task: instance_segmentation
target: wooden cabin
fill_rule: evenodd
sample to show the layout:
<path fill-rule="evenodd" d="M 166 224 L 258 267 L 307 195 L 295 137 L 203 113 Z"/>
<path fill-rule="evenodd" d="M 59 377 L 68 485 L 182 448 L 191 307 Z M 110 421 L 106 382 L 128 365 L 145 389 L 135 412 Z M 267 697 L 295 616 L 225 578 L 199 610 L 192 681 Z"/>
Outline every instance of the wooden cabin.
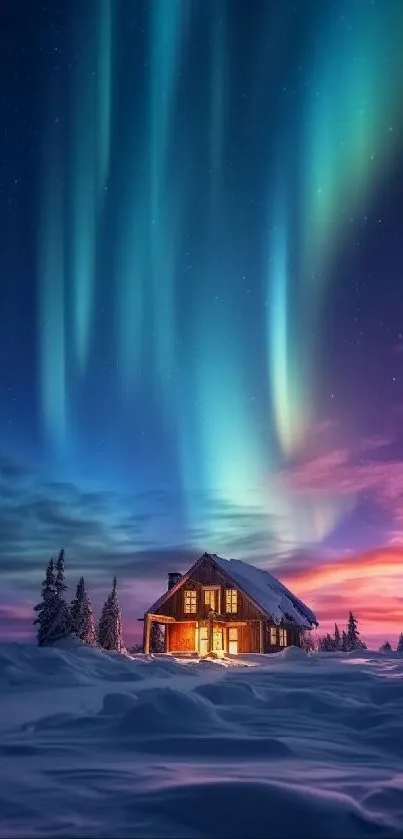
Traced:
<path fill-rule="evenodd" d="M 150 653 L 151 626 L 153 622 L 165 625 L 164 644 L 165 652 L 208 655 L 213 652 L 219 655 L 246 653 L 272 653 L 292 645 L 300 646 L 301 631 L 319 625 L 312 611 L 267 571 L 238 560 L 229 560 L 205 553 L 184 575 L 172 571 L 168 576 L 168 587 L 164 594 L 147 610 L 144 616 L 143 648 L 145 653 Z"/>

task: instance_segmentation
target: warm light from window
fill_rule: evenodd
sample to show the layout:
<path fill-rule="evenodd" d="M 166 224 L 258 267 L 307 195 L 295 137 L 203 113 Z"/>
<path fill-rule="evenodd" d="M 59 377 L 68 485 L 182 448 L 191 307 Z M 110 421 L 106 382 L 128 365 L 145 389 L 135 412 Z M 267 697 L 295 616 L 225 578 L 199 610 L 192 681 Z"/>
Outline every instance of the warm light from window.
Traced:
<path fill-rule="evenodd" d="M 186 614 L 195 613 L 197 612 L 197 592 L 194 590 L 186 590 L 184 593 L 184 611 Z"/>
<path fill-rule="evenodd" d="M 279 645 L 283 647 L 287 646 L 287 636 L 286 629 L 280 627 L 279 632 Z"/>
<path fill-rule="evenodd" d="M 233 614 L 237 612 L 237 589 L 226 589 L 226 613 Z"/>
<path fill-rule="evenodd" d="M 277 631 L 276 627 L 272 627 L 274 626 L 270 627 L 270 644 L 273 645 L 277 645 Z"/>
<path fill-rule="evenodd" d="M 206 589 L 204 592 L 204 602 L 205 606 L 207 606 L 211 609 L 215 611 L 215 597 L 216 593 L 214 589 Z"/>

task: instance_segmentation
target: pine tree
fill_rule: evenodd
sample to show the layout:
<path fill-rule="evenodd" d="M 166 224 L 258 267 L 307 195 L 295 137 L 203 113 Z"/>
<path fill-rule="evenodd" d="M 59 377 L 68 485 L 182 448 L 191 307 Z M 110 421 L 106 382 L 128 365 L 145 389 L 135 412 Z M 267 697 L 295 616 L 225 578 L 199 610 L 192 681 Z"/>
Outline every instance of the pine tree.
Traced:
<path fill-rule="evenodd" d="M 318 650 L 321 652 L 331 652 L 335 650 L 334 644 L 334 640 L 328 632 L 326 635 L 318 639 Z"/>
<path fill-rule="evenodd" d="M 98 628 L 98 642 L 103 649 L 121 652 L 125 649 L 124 645 L 122 629 L 122 619 L 121 612 L 116 590 L 117 582 L 114 576 L 112 589 L 103 607 Z"/>
<path fill-rule="evenodd" d="M 335 623 L 334 640 L 334 646 L 335 650 L 340 650 L 342 642 L 339 628 L 337 623 Z"/>
<path fill-rule="evenodd" d="M 56 570 L 56 579 L 55 583 L 56 587 L 56 591 L 59 596 L 63 596 L 63 593 L 66 591 L 67 587 L 64 580 L 65 572 L 65 552 L 63 548 L 62 548 L 59 553 L 55 566 Z"/>
<path fill-rule="evenodd" d="M 90 645 L 94 645 L 96 641 L 95 626 L 92 608 L 91 601 L 85 586 L 84 578 L 81 577 L 77 586 L 76 592 L 76 596 L 72 601 L 70 609 L 70 613 L 72 626 L 72 632 L 85 643 Z"/>
<path fill-rule="evenodd" d="M 381 645 L 379 649 L 380 652 L 382 652 L 386 653 L 392 651 L 392 647 L 389 641 L 387 641 Z"/>
<path fill-rule="evenodd" d="M 347 649 L 347 634 L 345 630 L 342 630 L 341 645 L 341 649 L 342 651 L 346 651 Z"/>
<path fill-rule="evenodd" d="M 358 649 L 366 649 L 366 644 L 359 638 L 358 624 L 357 620 L 350 611 L 347 627 L 346 640 L 346 651 L 350 651 Z"/>
<path fill-rule="evenodd" d="M 39 614 L 33 623 L 38 626 L 37 633 L 37 639 L 40 646 L 50 645 L 56 641 L 70 636 L 70 617 L 68 608 L 66 602 L 58 595 L 57 578 L 52 557 L 47 566 L 45 579 L 42 583 L 41 602 L 34 607 L 34 611 Z"/>
<path fill-rule="evenodd" d="M 160 653 L 164 652 L 164 634 L 161 625 L 157 623 L 153 622 L 151 626 L 150 641 L 150 651 L 153 653 Z"/>
<path fill-rule="evenodd" d="M 403 653 L 403 633 L 401 633 L 399 637 L 396 651 L 399 653 Z"/>

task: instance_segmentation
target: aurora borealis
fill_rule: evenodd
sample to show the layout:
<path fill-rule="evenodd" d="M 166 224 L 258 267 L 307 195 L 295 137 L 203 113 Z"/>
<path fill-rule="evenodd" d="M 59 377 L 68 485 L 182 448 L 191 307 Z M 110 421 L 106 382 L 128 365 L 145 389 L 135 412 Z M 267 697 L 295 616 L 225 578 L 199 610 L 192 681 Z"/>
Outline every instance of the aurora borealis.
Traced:
<path fill-rule="evenodd" d="M 29 625 L 29 611 L 49 553 L 65 545 L 72 583 L 82 570 L 98 602 L 115 571 L 120 581 L 127 635 L 138 631 L 135 620 L 164 586 L 166 570 L 184 570 L 201 550 L 216 552 L 270 567 L 315 609 L 325 628 L 355 606 L 366 637 L 393 637 L 403 629 L 403 610 L 396 592 L 402 580 L 403 502 L 401 412 L 403 401 L 403 245 L 401 239 L 403 164 L 403 5 L 400 0 L 118 0 L 53 0 L 49 5 L 19 0 L 4 14 L 1 89 L 0 267 L 2 280 L 0 382 L 1 459 L 0 576 L 3 630 L 21 638 Z"/>

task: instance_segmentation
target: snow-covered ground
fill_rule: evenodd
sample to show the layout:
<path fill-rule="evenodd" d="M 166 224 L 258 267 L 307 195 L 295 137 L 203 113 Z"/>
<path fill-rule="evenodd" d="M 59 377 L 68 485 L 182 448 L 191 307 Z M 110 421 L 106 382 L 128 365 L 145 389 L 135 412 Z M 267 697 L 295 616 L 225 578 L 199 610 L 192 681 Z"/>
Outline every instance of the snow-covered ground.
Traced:
<path fill-rule="evenodd" d="M 0 645 L 0 836 L 5 837 L 183 837 L 219 837 L 235 839 L 319 837 L 403 837 L 403 656 L 369 653 L 308 655 L 293 648 L 273 656 L 249 656 L 229 662 L 178 661 L 169 656 L 128 658 L 70 643 L 54 648 L 42 649 L 22 644 Z"/>

